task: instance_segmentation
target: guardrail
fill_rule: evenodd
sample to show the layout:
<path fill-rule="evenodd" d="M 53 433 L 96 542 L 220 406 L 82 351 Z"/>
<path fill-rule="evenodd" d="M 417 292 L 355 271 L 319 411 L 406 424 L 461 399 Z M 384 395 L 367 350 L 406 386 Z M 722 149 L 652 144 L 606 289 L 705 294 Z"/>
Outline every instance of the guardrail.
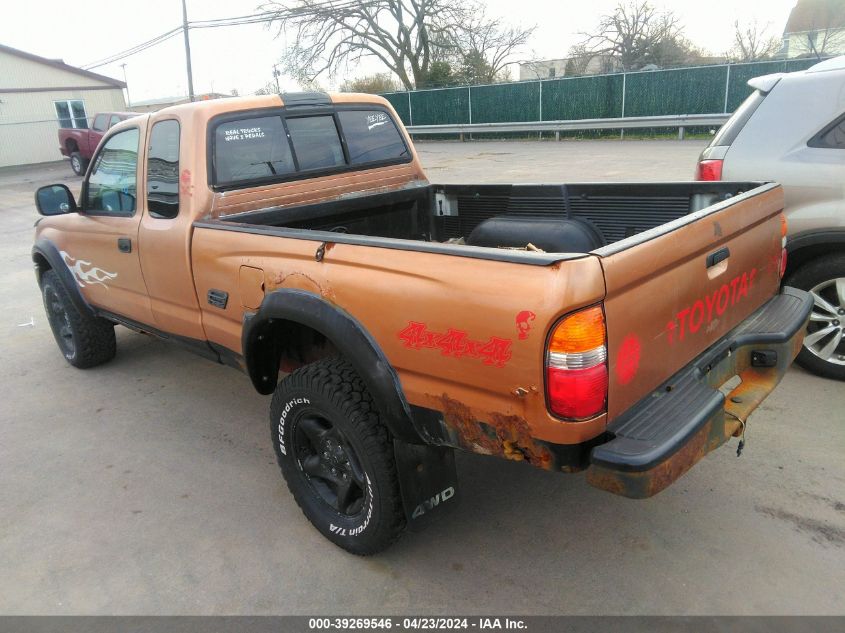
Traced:
<path fill-rule="evenodd" d="M 460 124 L 420 125 L 407 126 L 408 132 L 413 135 L 458 134 L 463 141 L 465 134 L 484 133 L 554 132 L 557 141 L 560 137 L 560 132 L 603 129 L 629 129 L 662 127 L 679 128 L 679 139 L 684 139 L 685 127 L 710 126 L 722 126 L 732 114 L 712 114 L 669 115 L 591 119 L 521 122 Z"/>

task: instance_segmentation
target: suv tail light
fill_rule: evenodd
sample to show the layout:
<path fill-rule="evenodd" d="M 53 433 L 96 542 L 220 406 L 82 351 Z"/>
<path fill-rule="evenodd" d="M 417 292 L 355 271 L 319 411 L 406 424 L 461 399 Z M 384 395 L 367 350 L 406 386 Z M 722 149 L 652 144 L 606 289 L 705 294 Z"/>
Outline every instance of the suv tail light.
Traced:
<path fill-rule="evenodd" d="M 606 410 L 608 384 L 606 331 L 603 312 L 601 306 L 593 306 L 569 315 L 560 320 L 552 331 L 547 347 L 546 360 L 546 390 L 549 408 L 555 415 L 568 420 L 588 419 Z"/>
<path fill-rule="evenodd" d="M 786 272 L 787 261 L 787 251 L 786 246 L 787 242 L 788 224 L 784 213 L 780 213 L 781 229 L 781 244 L 782 248 L 779 267 L 779 276 L 782 280 Z"/>
<path fill-rule="evenodd" d="M 698 161 L 696 172 L 695 179 L 699 181 L 718 181 L 722 179 L 722 174 L 723 160 L 719 159 L 706 159 Z"/>

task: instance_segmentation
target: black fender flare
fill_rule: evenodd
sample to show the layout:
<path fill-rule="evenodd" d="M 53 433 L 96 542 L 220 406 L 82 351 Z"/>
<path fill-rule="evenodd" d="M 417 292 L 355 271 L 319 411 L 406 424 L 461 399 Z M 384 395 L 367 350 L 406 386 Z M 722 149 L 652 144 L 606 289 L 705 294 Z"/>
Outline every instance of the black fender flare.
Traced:
<path fill-rule="evenodd" d="M 807 263 L 818 258 L 845 252 L 845 228 L 832 227 L 821 229 L 812 229 L 788 236 L 786 247 L 788 255 L 785 279 L 789 279 L 792 274 Z"/>
<path fill-rule="evenodd" d="M 355 318 L 341 308 L 312 293 L 296 289 L 280 289 L 267 294 L 257 312 L 245 314 L 242 335 L 242 350 L 248 374 L 258 392 L 267 395 L 274 391 L 278 378 L 278 367 L 274 347 L 261 344 L 262 338 L 275 319 L 290 321 L 309 327 L 326 337 L 356 370 L 369 390 L 394 437 L 410 443 L 422 443 L 422 438 L 413 421 L 410 407 L 404 395 L 398 375 L 375 340 Z"/>
<path fill-rule="evenodd" d="M 845 228 L 831 228 L 827 229 L 817 229 L 805 231 L 788 237 L 786 249 L 787 248 L 788 254 L 810 246 L 829 245 L 842 245 L 845 249 Z"/>
<path fill-rule="evenodd" d="M 85 299 L 75 279 L 61 256 L 58 248 L 51 242 L 43 238 L 37 240 L 32 249 L 32 258 L 35 265 L 37 279 L 40 287 L 44 271 L 38 257 L 45 259 L 51 269 L 55 271 L 76 308 L 84 315 L 95 316 L 95 311 Z"/>

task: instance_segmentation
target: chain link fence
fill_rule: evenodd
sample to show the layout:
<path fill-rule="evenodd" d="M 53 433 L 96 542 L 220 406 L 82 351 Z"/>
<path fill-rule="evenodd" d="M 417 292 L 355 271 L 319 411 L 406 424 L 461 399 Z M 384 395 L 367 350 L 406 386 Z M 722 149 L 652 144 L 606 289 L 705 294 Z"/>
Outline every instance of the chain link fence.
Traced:
<path fill-rule="evenodd" d="M 423 125 L 567 120 L 637 116 L 727 113 L 732 111 L 752 92 L 746 82 L 751 78 L 765 74 L 803 70 L 818 62 L 814 58 L 694 67 L 508 83 L 389 93 L 383 95 L 394 107 L 405 125 Z"/>

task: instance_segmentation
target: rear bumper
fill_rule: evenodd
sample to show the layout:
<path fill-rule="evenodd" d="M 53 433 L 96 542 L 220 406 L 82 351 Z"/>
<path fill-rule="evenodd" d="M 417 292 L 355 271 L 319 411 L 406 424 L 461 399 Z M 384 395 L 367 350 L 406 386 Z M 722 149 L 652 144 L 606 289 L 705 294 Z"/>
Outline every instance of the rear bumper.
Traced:
<path fill-rule="evenodd" d="M 740 433 L 749 415 L 777 385 L 800 350 L 813 303 L 809 293 L 787 287 L 704 353 L 608 426 L 613 439 L 592 449 L 587 476 L 589 483 L 596 487 L 631 498 L 647 498 L 661 491 L 679 478 L 705 455 Z M 718 388 L 737 374 L 743 381 L 726 396 Z"/>

